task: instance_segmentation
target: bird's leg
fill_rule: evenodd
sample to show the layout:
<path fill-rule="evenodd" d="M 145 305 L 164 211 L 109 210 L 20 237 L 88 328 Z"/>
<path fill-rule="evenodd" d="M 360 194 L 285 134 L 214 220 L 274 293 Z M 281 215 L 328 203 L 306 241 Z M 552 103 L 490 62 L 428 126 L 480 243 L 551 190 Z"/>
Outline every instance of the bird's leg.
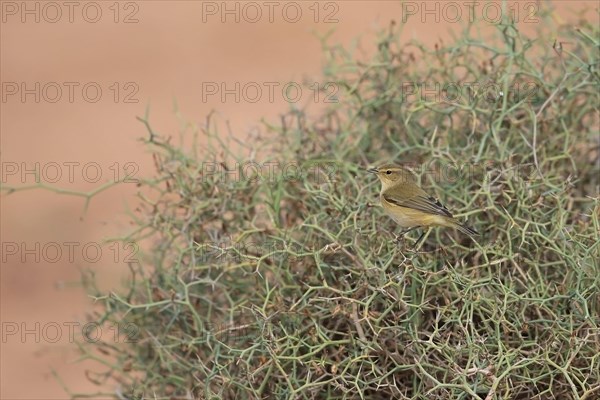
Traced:
<path fill-rule="evenodd" d="M 415 226 L 410 228 L 409 228 L 402 231 L 401 231 L 399 236 L 403 236 L 415 229 L 419 228 L 419 226 Z"/>
<path fill-rule="evenodd" d="M 400 240 L 408 233 L 415 229 L 419 228 L 419 226 L 415 226 L 401 231 L 399 235 L 397 235 L 396 240 L 399 244 L 400 242 Z"/>
<path fill-rule="evenodd" d="M 412 248 L 417 249 L 420 243 L 425 236 L 428 231 L 429 230 L 424 230 L 422 234 L 420 236 L 415 243 L 414 247 Z"/>

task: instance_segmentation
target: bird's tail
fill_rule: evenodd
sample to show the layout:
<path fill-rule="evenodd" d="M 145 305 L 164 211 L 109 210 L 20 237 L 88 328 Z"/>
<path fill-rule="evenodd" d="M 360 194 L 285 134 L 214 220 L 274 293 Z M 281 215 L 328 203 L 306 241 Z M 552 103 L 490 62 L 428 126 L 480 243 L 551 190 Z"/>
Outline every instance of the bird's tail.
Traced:
<path fill-rule="evenodd" d="M 477 236 L 480 234 L 479 233 L 470 227 L 465 224 L 461 224 L 460 222 L 456 221 L 455 226 L 457 229 L 466 234 L 470 236 Z"/>

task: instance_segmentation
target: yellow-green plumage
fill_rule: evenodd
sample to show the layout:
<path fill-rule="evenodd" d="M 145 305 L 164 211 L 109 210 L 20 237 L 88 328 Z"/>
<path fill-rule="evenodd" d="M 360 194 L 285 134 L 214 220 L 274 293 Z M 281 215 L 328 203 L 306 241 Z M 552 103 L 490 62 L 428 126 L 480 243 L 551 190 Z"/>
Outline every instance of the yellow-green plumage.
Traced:
<path fill-rule="evenodd" d="M 368 170 L 376 174 L 382 183 L 382 189 L 380 195 L 380 201 L 385 211 L 403 228 L 410 228 L 436 226 L 453 227 L 471 236 L 478 235 L 476 231 L 456 220 L 446 207 L 419 187 L 415 176 L 408 170 L 402 167 L 394 165 L 386 165 Z"/>

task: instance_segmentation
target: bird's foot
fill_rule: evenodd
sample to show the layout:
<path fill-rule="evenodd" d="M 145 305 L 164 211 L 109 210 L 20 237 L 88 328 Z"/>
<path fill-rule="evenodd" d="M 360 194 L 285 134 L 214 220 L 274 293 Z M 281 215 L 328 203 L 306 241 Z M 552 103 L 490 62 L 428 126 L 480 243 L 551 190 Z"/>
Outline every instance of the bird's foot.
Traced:
<path fill-rule="evenodd" d="M 404 230 L 402 231 L 397 235 L 395 235 L 395 240 L 398 245 L 404 240 L 405 235 L 415 229 L 419 228 L 417 225 L 416 227 L 412 227 Z M 422 236 L 418 239 L 420 240 L 421 239 L 423 235 L 420 235 Z"/>
<path fill-rule="evenodd" d="M 398 245 L 400 245 L 404 238 L 402 234 L 398 235 L 394 234 L 395 237 L 394 240 L 397 244 Z"/>

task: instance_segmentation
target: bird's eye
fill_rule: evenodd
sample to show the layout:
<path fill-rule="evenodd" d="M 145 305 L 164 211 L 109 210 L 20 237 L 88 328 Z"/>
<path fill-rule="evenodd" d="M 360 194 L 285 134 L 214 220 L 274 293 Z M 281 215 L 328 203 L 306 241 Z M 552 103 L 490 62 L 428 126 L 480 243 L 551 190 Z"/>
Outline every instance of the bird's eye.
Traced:
<path fill-rule="evenodd" d="M 390 175 L 392 173 L 391 170 L 387 170 L 386 173 L 388 175 Z"/>

